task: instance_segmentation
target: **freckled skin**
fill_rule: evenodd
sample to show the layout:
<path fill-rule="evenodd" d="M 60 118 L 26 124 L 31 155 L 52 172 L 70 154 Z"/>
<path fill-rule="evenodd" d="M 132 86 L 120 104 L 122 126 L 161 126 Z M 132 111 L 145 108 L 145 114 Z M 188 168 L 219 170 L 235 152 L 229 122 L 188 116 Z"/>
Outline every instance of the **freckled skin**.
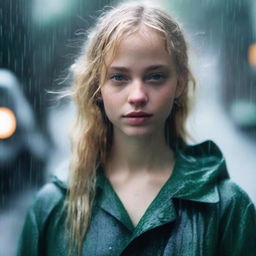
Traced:
<path fill-rule="evenodd" d="M 109 66 L 107 79 L 101 90 L 103 100 L 106 114 L 113 125 L 114 129 L 114 133 L 120 133 L 129 136 L 150 136 L 158 134 L 164 135 L 164 124 L 171 111 L 176 92 L 177 84 L 177 77 L 172 58 L 167 51 L 163 37 L 157 32 L 146 27 L 143 32 L 139 31 L 122 40 L 116 55 L 113 61 Z M 152 114 L 152 118 L 144 124 L 138 125 L 131 125 L 121 116 L 133 111 L 141 111 Z M 159 68 L 153 69 L 149 69 L 153 66 L 159 66 Z"/>

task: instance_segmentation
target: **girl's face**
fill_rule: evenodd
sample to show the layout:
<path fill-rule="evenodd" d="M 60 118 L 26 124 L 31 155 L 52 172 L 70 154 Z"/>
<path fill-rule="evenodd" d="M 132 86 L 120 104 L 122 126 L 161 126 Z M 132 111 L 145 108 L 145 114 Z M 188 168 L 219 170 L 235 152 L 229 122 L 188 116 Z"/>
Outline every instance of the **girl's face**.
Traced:
<path fill-rule="evenodd" d="M 174 99 L 177 95 L 177 76 L 173 60 L 167 51 L 165 41 L 161 34 L 150 28 L 144 27 L 141 30 L 124 38 L 121 42 L 114 60 L 109 64 L 107 72 L 107 78 L 101 89 L 101 93 L 106 114 L 113 126 L 114 135 L 118 134 L 129 136 L 153 136 L 157 135 L 164 136 L 164 132 L 165 122 L 169 115 L 172 109 Z"/>

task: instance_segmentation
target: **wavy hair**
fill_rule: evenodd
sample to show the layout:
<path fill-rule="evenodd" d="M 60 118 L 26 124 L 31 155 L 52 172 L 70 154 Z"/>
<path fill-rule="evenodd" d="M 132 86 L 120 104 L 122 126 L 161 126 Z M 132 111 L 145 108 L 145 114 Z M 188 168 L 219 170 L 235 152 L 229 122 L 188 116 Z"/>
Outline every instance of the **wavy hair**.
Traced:
<path fill-rule="evenodd" d="M 149 5 L 138 3 L 129 3 L 117 6 L 102 13 L 95 26 L 89 32 L 81 53 L 79 57 L 71 67 L 71 71 L 73 75 L 73 82 L 71 90 L 71 94 L 76 106 L 76 120 L 72 132 L 72 154 L 70 166 L 70 171 L 69 188 L 66 203 L 67 210 L 66 227 L 69 234 L 69 248 L 78 255 L 81 254 L 83 240 L 89 225 L 96 189 L 96 170 L 99 164 L 105 164 L 112 141 L 112 125 L 105 114 L 103 104 L 100 97 L 100 90 L 106 78 L 107 67 L 106 58 L 113 60 L 121 40 L 126 36 L 139 30 L 141 25 L 147 26 L 161 33 L 165 37 L 167 49 L 174 59 L 178 77 L 178 86 L 182 86 L 182 92 L 180 96 L 175 99 L 171 115 L 167 120 L 165 130 L 167 139 L 172 146 L 177 140 L 186 141 L 188 134 L 185 128 L 185 122 L 190 108 L 189 103 L 189 83 L 191 80 L 194 88 L 194 80 L 188 65 L 187 46 L 182 32 L 178 24 L 167 14 L 158 8 Z"/>

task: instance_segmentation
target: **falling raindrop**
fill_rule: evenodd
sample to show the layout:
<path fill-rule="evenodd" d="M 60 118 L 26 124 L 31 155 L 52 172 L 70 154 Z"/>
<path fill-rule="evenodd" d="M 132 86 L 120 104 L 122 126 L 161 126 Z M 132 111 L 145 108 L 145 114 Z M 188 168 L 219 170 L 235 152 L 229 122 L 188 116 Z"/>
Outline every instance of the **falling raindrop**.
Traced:
<path fill-rule="evenodd" d="M 68 75 L 68 69 L 78 53 L 86 31 L 103 5 L 118 1 L 51 0 L 43 1 L 35 0 L 1 1 L 0 15 L 2 19 L 0 26 L 0 67 L 12 71 L 17 89 L 12 89 L 13 95 L 5 88 L 5 95 L 0 82 L 0 107 L 13 108 L 13 113 L 22 115 L 17 120 L 17 132 L 12 140 L 0 139 L 0 230 L 11 230 L 5 233 L 6 239 L 0 233 L 0 251 L 6 252 L 6 256 L 15 255 L 16 242 L 28 206 L 34 194 L 51 173 L 58 173 L 56 166 L 70 153 L 66 127 L 72 122 L 73 107 L 64 101 L 55 106 L 55 96 L 46 92 L 59 90 L 68 85 L 69 79 L 65 80 Z M 254 201 L 256 201 L 255 181 L 256 127 L 255 119 L 256 99 L 256 69 L 253 63 L 254 55 L 252 48 L 256 41 L 256 0 L 197 0 L 197 4 L 192 0 L 161 0 L 167 10 L 181 22 L 188 38 L 192 69 L 197 79 L 198 97 L 194 124 L 190 127 L 192 135 L 196 140 L 213 139 L 225 153 L 231 176 L 248 192 Z M 24 143 L 29 150 L 23 152 Z M 68 82 L 60 84 L 61 79 Z M 18 154 L 17 160 L 12 160 Z M 23 117 L 27 121 L 20 121 Z M 21 133 L 26 130 L 26 135 Z M 9 152 L 10 157 L 5 156 Z"/>

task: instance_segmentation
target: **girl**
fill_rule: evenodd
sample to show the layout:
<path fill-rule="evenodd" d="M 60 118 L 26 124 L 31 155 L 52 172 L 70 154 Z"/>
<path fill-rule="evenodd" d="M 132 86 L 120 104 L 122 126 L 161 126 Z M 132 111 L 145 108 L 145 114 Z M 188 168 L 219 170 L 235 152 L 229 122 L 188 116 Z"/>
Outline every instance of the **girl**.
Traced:
<path fill-rule="evenodd" d="M 82 53 L 72 67 L 73 77 L 72 95 L 77 107 L 77 118 L 72 134 L 73 147 L 69 178 L 67 182 L 56 179 L 45 186 L 39 193 L 27 217 L 20 242 L 19 255 L 87 255 L 91 256 L 140 255 L 188 256 L 193 255 L 256 255 L 256 239 L 255 235 L 256 221 L 254 205 L 245 193 L 237 185 L 230 181 L 222 154 L 215 144 L 209 141 L 196 145 L 186 145 L 187 135 L 185 124 L 189 109 L 188 93 L 194 83 L 188 64 L 187 49 L 183 35 L 177 23 L 164 12 L 157 8 L 141 4 L 123 4 L 103 14 L 89 34 Z"/>

